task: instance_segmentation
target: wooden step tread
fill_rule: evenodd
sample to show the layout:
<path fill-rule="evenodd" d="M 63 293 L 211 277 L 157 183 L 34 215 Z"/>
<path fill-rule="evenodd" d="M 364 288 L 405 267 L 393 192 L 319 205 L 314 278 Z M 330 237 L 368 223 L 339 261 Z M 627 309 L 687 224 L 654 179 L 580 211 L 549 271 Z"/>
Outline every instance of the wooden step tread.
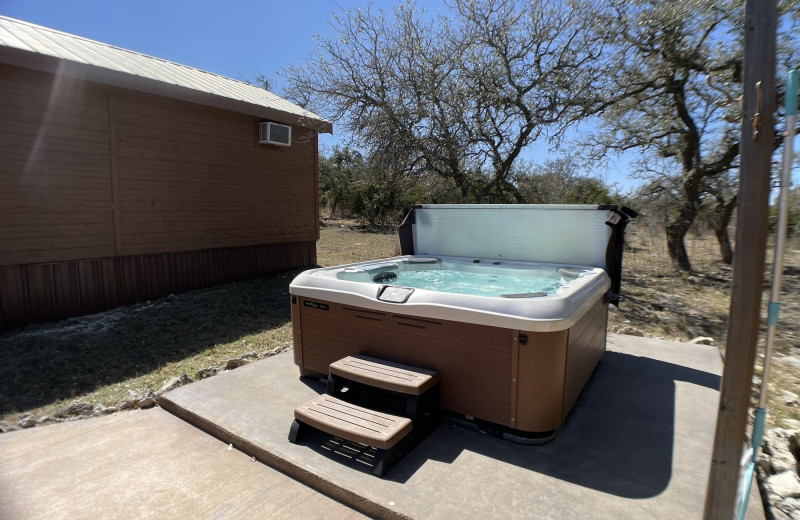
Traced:
<path fill-rule="evenodd" d="M 411 419 L 378 412 L 351 404 L 326 394 L 323 394 L 295 409 L 294 415 L 296 419 L 317 429 L 348 440 L 386 450 L 390 448 L 412 431 L 413 427 Z"/>
<path fill-rule="evenodd" d="M 330 372 L 353 381 L 388 390 L 411 395 L 420 395 L 437 383 L 440 378 L 438 371 L 424 369 L 362 355 L 355 355 L 346 357 L 335 362 L 330 365 Z"/>

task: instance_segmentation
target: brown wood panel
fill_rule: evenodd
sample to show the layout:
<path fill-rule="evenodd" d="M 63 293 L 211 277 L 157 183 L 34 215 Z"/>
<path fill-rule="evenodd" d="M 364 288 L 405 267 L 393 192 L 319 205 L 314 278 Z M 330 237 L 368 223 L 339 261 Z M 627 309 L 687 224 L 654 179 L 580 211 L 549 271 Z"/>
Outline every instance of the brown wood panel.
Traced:
<path fill-rule="evenodd" d="M 213 136 L 219 142 L 230 142 L 237 146 L 242 146 L 245 138 L 251 138 L 250 145 L 256 143 L 256 119 L 245 116 L 239 116 L 234 119 L 217 119 L 213 124 L 205 125 L 201 123 L 196 113 L 189 113 L 180 120 L 162 110 L 150 110 L 144 113 L 119 112 L 119 123 L 124 127 L 124 131 L 121 135 L 126 138 L 154 138 L 179 141 L 186 138 L 188 142 Z M 246 121 L 252 124 L 250 128 L 242 122 Z"/>
<path fill-rule="evenodd" d="M 178 130 L 189 130 L 200 135 L 218 135 L 230 137 L 246 132 L 249 141 L 259 147 L 264 147 L 269 145 L 257 145 L 256 140 L 257 123 L 262 120 L 242 114 L 170 99 L 157 97 L 129 91 L 120 91 L 121 95 L 118 105 L 120 116 L 128 127 L 135 128 L 144 124 Z M 298 126 L 293 126 L 292 148 L 305 146 L 317 148 L 313 138 L 317 133 Z"/>
<path fill-rule="evenodd" d="M 366 309 L 330 302 L 323 302 L 328 306 L 328 310 L 323 310 L 312 307 L 303 306 L 303 314 L 323 319 L 335 320 L 353 324 L 364 324 L 389 328 L 405 334 L 443 340 L 476 347 L 483 349 L 495 350 L 510 355 L 512 334 L 510 330 L 499 328 L 445 320 L 436 320 Z M 301 304 L 305 299 L 314 300 L 308 298 L 300 298 Z"/>
<path fill-rule="evenodd" d="M 301 168 L 297 175 L 310 175 L 313 167 L 313 160 L 299 156 L 301 149 L 292 147 L 281 150 L 273 149 L 279 147 L 263 148 L 232 152 L 225 148 L 210 148 L 203 145 L 189 145 L 177 143 L 168 143 L 152 146 L 132 146 L 123 141 L 119 145 L 119 157 L 126 160 L 139 158 L 144 154 L 155 160 L 167 160 L 179 158 L 182 162 L 184 170 L 191 171 L 191 166 L 195 164 L 208 164 L 220 166 L 229 166 L 252 167 L 257 165 L 263 168 L 273 168 L 285 171 L 292 168 Z"/>
<path fill-rule="evenodd" d="M 99 155 L 96 153 L 85 153 L 79 148 L 75 148 L 68 150 L 54 150 L 43 147 L 35 149 L 23 149 L 2 143 L 0 143 L 0 157 L 13 161 L 28 164 L 37 162 L 39 163 L 64 165 L 85 163 L 91 166 L 98 166 L 103 165 L 108 169 L 108 155 Z"/>
<path fill-rule="evenodd" d="M 103 156 L 108 155 L 108 137 L 105 142 L 80 138 L 71 134 L 65 135 L 54 135 L 50 132 L 33 135 L 24 135 L 8 132 L 0 132 L 0 140 L 6 148 L 18 151 L 19 158 L 27 158 L 41 150 L 47 150 L 59 152 L 69 152 L 78 148 L 84 153 L 99 155 Z"/>
<path fill-rule="evenodd" d="M 33 89 L 29 91 L 30 84 L 23 81 L 14 83 L 5 81 L 0 88 L 0 107 L 26 107 L 40 113 L 58 113 L 72 115 L 78 114 L 91 115 L 91 110 L 83 113 L 79 111 L 99 107 L 104 107 L 105 88 L 94 86 L 79 93 L 74 90 L 60 96 L 52 90 L 56 87 L 48 89 Z M 96 114 L 98 118 L 104 118 L 103 112 L 99 110 Z M 58 96 L 55 100 L 52 96 Z"/>
<path fill-rule="evenodd" d="M 40 322 L 109 309 L 120 305 L 227 282 L 314 265 L 316 261 L 316 242 L 305 242 L 132 257 L 98 258 L 93 260 L 79 259 L 69 262 L 3 267 L 0 273 L 0 326 L 3 330 L 22 326 L 32 322 Z"/>
<path fill-rule="evenodd" d="M 178 230 L 169 230 L 162 232 L 127 232 L 123 238 L 123 246 L 148 245 L 155 245 L 169 239 L 179 243 L 186 242 L 223 240 L 256 240 L 260 235 L 260 227 L 249 228 L 234 228 L 221 224 L 216 228 L 206 227 L 197 231 L 189 230 L 180 231 Z"/>
<path fill-rule="evenodd" d="M 182 155 L 198 157 L 218 156 L 230 159 L 243 158 L 247 161 L 258 160 L 259 155 L 266 151 L 273 152 L 275 156 L 282 155 L 290 157 L 295 153 L 291 148 L 285 148 L 281 151 L 269 149 L 262 149 L 255 146 L 255 131 L 243 133 L 239 141 L 228 139 L 220 139 L 213 136 L 201 136 L 185 133 L 181 136 L 160 138 L 150 137 L 133 137 L 119 136 L 120 147 L 124 154 L 131 150 L 145 150 L 149 153 L 159 154 L 166 151 Z"/>
<path fill-rule="evenodd" d="M 244 186 L 216 185 L 212 184 L 198 185 L 187 185 L 179 183 L 169 184 L 163 183 L 161 188 L 155 187 L 151 188 L 139 185 L 141 183 L 122 182 L 120 188 L 120 199 L 122 203 L 130 205 L 134 203 L 147 203 L 152 205 L 162 203 L 166 206 L 175 202 L 214 202 L 227 200 L 256 205 L 262 205 L 266 194 L 265 190 Z"/>
<path fill-rule="evenodd" d="M 13 241 L 9 240 L 0 241 L 0 254 L 16 252 L 52 250 L 59 250 L 69 248 L 83 248 L 109 245 L 113 245 L 113 237 L 109 236 L 85 236 L 81 235 L 71 236 L 66 236 L 62 235 L 39 237 L 27 237 L 15 238 Z M 11 264 L 0 264 L 1 265 L 13 265 Z"/>
<path fill-rule="evenodd" d="M 0 133 L 3 133 L 5 138 L 41 138 L 46 137 L 50 139 L 62 138 L 97 143 L 107 141 L 107 114 L 105 105 L 87 106 L 63 104 L 51 104 L 40 109 L 26 105 L 5 104 L 0 100 Z"/>
<path fill-rule="evenodd" d="M 118 150 L 118 126 L 117 93 L 113 90 L 108 93 L 108 116 L 109 120 L 108 135 L 108 143 L 110 158 L 110 165 L 111 196 L 113 211 L 112 226 L 113 224 L 114 247 L 115 255 L 120 255 L 124 252 L 122 243 L 120 191 L 120 174 L 119 176 L 120 164 Z"/>
<path fill-rule="evenodd" d="M 33 184 L 47 180 L 49 177 L 66 175 L 82 177 L 107 178 L 108 174 L 108 163 L 95 157 L 93 161 L 76 161 L 70 162 L 61 160 L 52 162 L 46 162 L 24 159 L 16 160 L 5 156 L 0 163 L 0 178 L 10 181 L 19 178 L 30 180 Z"/>
<path fill-rule="evenodd" d="M 117 119 L 117 147 L 119 158 L 119 199 L 122 254 L 144 254 L 159 251 L 172 251 L 314 239 L 317 233 L 316 210 L 313 206 L 317 193 L 313 172 L 316 150 L 313 141 L 286 148 L 260 146 L 255 142 L 258 119 L 215 109 L 123 91 L 119 91 L 114 105 Z M 185 218 L 192 213 L 196 218 Z"/>
<path fill-rule="evenodd" d="M 255 219 L 259 219 L 263 218 L 263 214 L 256 209 L 244 211 L 218 211 L 214 212 L 202 211 L 192 211 L 188 210 L 178 213 L 170 210 L 158 208 L 152 208 L 150 211 L 133 214 L 127 217 L 127 222 L 131 229 L 139 228 L 146 229 L 153 225 L 157 226 L 165 224 L 172 224 L 196 222 L 202 225 L 208 223 L 223 222 L 240 219 L 251 222 Z"/>
<path fill-rule="evenodd" d="M 179 163 L 174 161 L 128 160 L 120 171 L 120 178 L 124 179 L 137 186 L 144 186 L 150 184 L 158 186 L 173 186 L 177 183 L 209 185 L 232 185 L 254 188 L 264 187 L 265 172 L 261 169 L 250 167 L 215 166 L 206 164 L 193 165 L 190 176 L 185 174 L 185 163 Z"/>
<path fill-rule="evenodd" d="M 319 355 L 311 352 L 303 351 L 302 355 L 303 363 L 301 366 L 310 370 L 323 374 L 327 374 L 329 370 L 329 365 L 337 360 L 330 356 Z"/>
<path fill-rule="evenodd" d="M 303 317 L 307 316 L 311 319 L 315 318 L 340 321 L 345 323 L 358 324 L 366 323 L 372 326 L 380 326 L 388 328 L 388 323 L 389 314 L 381 311 L 366 309 L 333 303 L 325 301 L 321 302 L 327 309 L 313 307 L 317 300 L 309 298 L 299 297 Z"/>
<path fill-rule="evenodd" d="M 15 176 L 11 179 L 7 180 L 0 176 L 0 186 L 4 187 L 3 193 L 7 191 L 16 194 L 21 194 L 28 195 L 32 193 L 43 192 L 49 194 L 53 192 L 69 190 L 87 190 L 101 193 L 105 190 L 110 189 L 110 185 L 107 181 L 107 172 L 104 177 L 92 177 L 78 176 L 70 174 L 64 175 L 56 175 L 33 177 L 20 174 Z"/>
<path fill-rule="evenodd" d="M 78 259 L 82 255 L 98 258 L 109 256 L 107 232 L 113 238 L 116 255 L 143 255 L 309 241 L 317 237 L 316 140 L 297 138 L 308 131 L 295 127 L 292 148 L 259 145 L 256 141 L 258 118 L 194 104 L 3 65 L 0 70 L 0 218 L 0 237 L 19 243 L 11 248 L 0 249 L 0 264 L 54 262 Z M 141 263 L 114 277 L 120 291 L 131 290 L 140 273 L 152 271 L 157 287 L 169 273 Z M 207 267 L 197 276 L 205 280 L 217 279 Z M 110 279 L 105 271 L 92 271 L 97 279 Z M 77 215 L 88 217 L 89 221 L 71 218 Z M 98 236 L 91 246 L 85 241 Z M 135 291 L 150 293 L 147 287 Z"/>
<path fill-rule="evenodd" d="M 511 414 L 509 403 L 499 402 L 488 398 L 482 394 L 476 393 L 469 393 L 451 383 L 447 383 L 443 378 L 442 385 L 448 384 L 440 389 L 440 399 L 443 407 L 449 411 L 454 412 L 506 426 L 515 427 L 508 419 Z"/>
<path fill-rule="evenodd" d="M 564 418 L 568 414 L 597 365 L 605 352 L 607 313 L 608 305 L 599 300 L 594 308 L 583 317 L 569 333 L 565 380 L 564 399 Z"/>
<path fill-rule="evenodd" d="M 308 226 L 305 238 L 300 232 L 302 228 L 295 229 L 290 232 L 279 234 L 273 232 L 269 234 L 258 232 L 247 233 L 240 229 L 207 229 L 195 232 L 139 233 L 130 233 L 123 237 L 123 247 L 127 254 L 137 249 L 145 250 L 154 250 L 162 252 L 170 252 L 203 249 L 210 249 L 210 247 L 200 247 L 201 244 L 211 244 L 222 243 L 246 245 L 292 242 L 294 238 L 313 239 L 313 229 Z M 167 245 L 166 241 L 171 238 L 172 242 Z"/>
<path fill-rule="evenodd" d="M 33 239 L 57 237 L 80 237 L 84 236 L 95 237 L 107 236 L 113 229 L 109 222 L 96 222 L 84 215 L 80 215 L 76 220 L 85 219 L 85 223 L 66 222 L 59 216 L 46 226 L 33 222 L 27 222 L 12 226 L 8 225 L 7 221 L 0 225 L 0 241 L 13 241 L 25 239 Z M 3 246 L 0 246 L 1 251 Z"/>
<path fill-rule="evenodd" d="M 77 79 L 65 77 L 58 77 L 48 73 L 4 64 L 0 64 L 0 93 L 27 95 L 37 98 L 60 100 L 78 97 L 89 102 L 98 97 L 98 103 L 103 97 L 104 89 L 100 86 Z"/>
<path fill-rule="evenodd" d="M 515 427 L 524 431 L 540 432 L 552 430 L 561 425 L 563 418 L 563 400 L 568 331 L 540 333 L 528 333 L 528 344 L 519 346 L 518 391 Z"/>
<path fill-rule="evenodd" d="M 97 218 L 95 214 L 83 212 L 73 213 L 49 213 L 45 212 L 27 213 L 21 213 L 7 212 L 3 214 L 3 221 L 0 229 L 30 226 L 37 229 L 45 229 L 49 227 L 66 224 L 77 225 L 93 225 L 97 224 Z"/>
<path fill-rule="evenodd" d="M 57 261 L 74 261 L 84 259 L 92 259 L 101 258 L 113 253 L 113 245 L 93 245 L 86 247 L 78 247 L 72 246 L 68 249 L 41 249 L 17 252 L 0 253 L 0 265 L 5 266 L 11 266 L 31 264 L 46 263 Z"/>
<path fill-rule="evenodd" d="M 28 264 L 107 256 L 111 202 L 107 178 L 109 161 L 106 88 L 81 81 L 8 66 L 0 67 L 0 265 Z M 28 289 L 34 300 L 40 300 L 50 292 L 58 290 L 62 308 L 76 307 L 74 287 L 68 282 L 76 276 L 60 268 L 40 269 L 32 271 Z M 50 311 L 42 311 L 42 316 L 51 316 Z M 75 214 L 91 220 L 73 218 Z"/>
<path fill-rule="evenodd" d="M 302 329 L 301 314 L 299 308 L 300 302 L 299 298 L 295 296 L 290 296 L 290 302 L 291 316 L 293 335 L 293 359 L 295 364 L 299 366 L 304 366 L 303 359 L 302 334 Z"/>
<path fill-rule="evenodd" d="M 27 318 L 30 312 L 27 306 L 26 292 L 27 280 L 24 269 L 17 267 L 0 267 L 0 331 L 27 323 Z"/>
<path fill-rule="evenodd" d="M 236 131 L 223 132 L 218 130 L 214 132 L 210 127 L 202 130 L 185 123 L 182 128 L 177 128 L 163 120 L 150 120 L 148 126 L 128 127 L 121 131 L 119 137 L 120 143 L 127 147 L 154 150 L 164 150 L 165 146 L 176 147 L 185 146 L 189 147 L 202 146 L 204 154 L 213 153 L 218 149 L 230 153 L 243 153 L 250 154 L 259 151 L 256 130 L 252 124 L 244 125 Z"/>
<path fill-rule="evenodd" d="M 335 340 L 340 340 L 368 349 L 397 351 L 393 356 L 385 359 L 426 368 L 436 368 L 440 363 L 468 370 L 473 369 L 500 377 L 510 378 L 511 362 L 510 353 L 503 353 L 490 349 L 473 346 L 460 340 L 467 336 L 456 333 L 448 340 L 416 334 L 384 325 L 379 321 L 369 321 L 369 315 L 360 323 L 331 320 L 309 315 L 304 307 L 301 311 L 303 315 L 303 332 L 320 337 Z M 405 358 L 412 356 L 415 360 L 398 359 L 398 356 Z M 308 346 L 309 351 L 316 351 L 314 347 Z M 500 399 L 507 401 L 509 396 L 505 396 Z M 321 348 L 326 348 L 322 342 Z"/>
<path fill-rule="evenodd" d="M 23 203 L 32 197 L 38 201 L 107 201 L 110 203 L 111 198 L 107 186 L 89 187 L 70 187 L 66 186 L 58 187 L 48 185 L 43 187 L 25 186 L 17 186 L 9 187 L 0 194 L 0 203 L 17 204 Z"/>
<path fill-rule="evenodd" d="M 348 326 L 347 331 L 353 334 L 338 334 L 332 333 L 321 336 L 303 331 L 303 352 L 340 359 L 353 354 L 362 354 L 392 361 L 436 370 L 441 373 L 443 382 L 448 381 L 466 393 L 482 395 L 489 399 L 507 404 L 509 400 L 510 360 L 488 350 L 483 355 L 463 349 L 461 345 L 421 338 L 409 338 L 400 333 L 376 329 L 369 331 L 362 327 Z M 496 355 L 499 359 L 491 359 L 491 355 Z M 307 325 L 305 315 L 302 322 Z"/>
<path fill-rule="evenodd" d="M 176 233 L 216 229 L 235 229 L 245 233 L 252 231 L 263 232 L 263 223 L 254 221 L 255 215 L 244 215 L 234 214 L 230 215 L 213 213 L 204 215 L 204 217 L 192 220 L 188 219 L 172 220 L 168 217 L 148 222 L 139 220 L 135 223 L 127 220 L 128 238 L 141 234 Z"/>
<path fill-rule="evenodd" d="M 442 407 L 448 410 L 507 425 L 509 424 L 509 412 L 510 378 L 491 375 L 479 371 L 481 367 L 462 368 L 447 361 L 457 363 L 458 359 L 447 360 L 445 356 L 432 355 L 437 346 L 435 341 L 428 342 L 425 348 L 414 348 L 418 339 L 404 342 L 400 347 L 385 343 L 379 345 L 367 346 L 314 335 L 302 332 L 303 367 L 326 374 L 331 363 L 349 355 L 362 354 L 437 370 L 441 377 L 441 394 L 440 399 Z"/>
<path fill-rule="evenodd" d="M 509 330 L 496 327 L 485 326 L 441 320 L 432 320 L 423 318 L 393 314 L 391 318 L 392 327 L 397 330 L 401 330 L 407 334 L 416 335 L 450 341 L 455 341 L 461 344 L 470 345 L 507 354 L 511 354 L 511 334 Z"/>
<path fill-rule="evenodd" d="M 111 205 L 109 201 L 97 200 L 61 200 L 39 199 L 31 198 L 27 200 L 20 200 L 12 201 L 4 200 L 0 206 L 3 212 L 3 215 L 15 213 L 32 213 L 36 212 L 51 213 L 61 213 L 65 214 L 74 213 L 85 213 L 90 212 L 96 216 L 101 215 L 111 215 Z"/>
<path fill-rule="evenodd" d="M 34 137 L 34 138 L 46 136 L 48 140 L 53 139 L 66 139 L 84 142 L 108 144 L 108 139 L 107 128 L 102 128 L 107 120 L 103 119 L 103 124 L 98 124 L 98 129 L 83 129 L 68 125 L 62 126 L 53 125 L 51 122 L 43 123 L 35 123 L 15 121 L 13 122 L 4 119 L 0 119 L 0 131 L 4 136 L 11 137 L 18 139 Z"/>
<path fill-rule="evenodd" d="M 138 233 L 124 233 L 122 243 L 125 255 L 164 252 L 170 252 L 206 249 L 222 246 L 228 247 L 263 244 L 272 244 L 310 240 L 314 239 L 314 225 L 295 226 L 285 223 L 277 223 L 271 226 L 265 221 L 265 228 L 245 233 L 246 230 L 231 228 L 207 229 L 194 232 Z"/>
<path fill-rule="evenodd" d="M 128 114 L 145 116 L 150 119 L 167 119 L 172 121 L 188 123 L 195 126 L 208 127 L 212 129 L 219 128 L 237 131 L 242 127 L 243 121 L 254 121 L 252 117 L 246 115 L 168 98 L 159 97 L 133 91 L 120 89 L 117 107 L 121 116 Z"/>
<path fill-rule="evenodd" d="M 608 306 L 601 301 L 597 301 L 580 319 L 580 320 L 569 329 L 570 335 L 569 341 L 570 345 L 574 343 L 579 342 L 584 335 L 593 336 L 598 328 L 604 328 L 608 310 Z"/>

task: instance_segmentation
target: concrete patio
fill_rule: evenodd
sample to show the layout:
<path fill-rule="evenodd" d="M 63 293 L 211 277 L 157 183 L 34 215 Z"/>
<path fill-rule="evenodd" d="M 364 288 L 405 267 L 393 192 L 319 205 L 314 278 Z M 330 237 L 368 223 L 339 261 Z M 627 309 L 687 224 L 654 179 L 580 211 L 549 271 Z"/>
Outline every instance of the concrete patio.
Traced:
<path fill-rule="evenodd" d="M 0 435 L 0 518 L 7 520 L 202 518 L 226 519 L 259 518 L 319 518 L 322 510 L 328 518 L 341 519 L 365 518 L 362 514 L 256 461 L 161 409 L 154 408 L 59 424 Z"/>
<path fill-rule="evenodd" d="M 288 352 L 173 391 L 161 397 L 161 406 L 201 429 L 314 488 L 369 515 L 379 517 L 420 518 L 584 518 L 588 519 L 701 518 L 716 417 L 722 363 L 716 347 L 610 334 L 608 350 L 573 411 L 553 442 L 539 447 L 522 446 L 445 422 L 382 480 L 371 476 L 369 469 L 325 449 L 330 437 L 321 434 L 297 446 L 286 441 L 295 407 L 325 391 L 322 382 L 300 378 Z M 755 484 L 748 509 L 748 519 L 765 518 Z"/>

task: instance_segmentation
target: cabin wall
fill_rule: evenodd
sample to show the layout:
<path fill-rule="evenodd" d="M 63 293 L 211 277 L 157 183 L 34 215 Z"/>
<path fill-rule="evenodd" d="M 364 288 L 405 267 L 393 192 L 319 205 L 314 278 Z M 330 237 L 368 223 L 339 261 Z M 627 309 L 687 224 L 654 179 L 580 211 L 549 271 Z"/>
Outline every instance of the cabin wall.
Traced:
<path fill-rule="evenodd" d="M 0 329 L 107 309 L 123 304 L 214 284 L 315 264 L 318 233 L 317 138 L 314 132 L 293 126 L 291 148 L 257 143 L 258 118 L 204 106 L 0 64 Z"/>

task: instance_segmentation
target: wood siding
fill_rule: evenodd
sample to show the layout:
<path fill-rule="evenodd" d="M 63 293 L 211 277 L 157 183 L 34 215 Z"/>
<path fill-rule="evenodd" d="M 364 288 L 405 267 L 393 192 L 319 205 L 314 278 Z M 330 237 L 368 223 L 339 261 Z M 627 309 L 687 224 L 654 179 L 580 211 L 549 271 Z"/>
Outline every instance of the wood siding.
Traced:
<path fill-rule="evenodd" d="M 314 241 L 318 238 L 317 134 L 293 126 L 291 148 L 257 143 L 257 117 L 0 64 L 0 301 L 2 328 L 37 321 L 73 315 L 176 292 L 172 287 L 192 288 L 263 273 L 312 265 L 316 262 Z M 241 254 L 264 255 L 268 249 L 294 261 L 219 260 Z M 218 275 L 198 276 L 211 265 L 234 278 Z M 274 250 L 265 246 L 286 244 Z"/>
<path fill-rule="evenodd" d="M 115 109 L 112 115 L 117 139 L 121 249 L 122 255 L 300 241 L 316 239 L 316 140 L 306 131 L 293 127 L 292 147 L 261 145 L 256 140 L 258 120 L 250 116 L 128 92 L 118 92 L 113 96 Z"/>
<path fill-rule="evenodd" d="M 66 78 L 0 65 L 0 266 L 106 257 L 114 255 L 114 234 L 108 127 L 108 110 L 106 88 Z"/>
<path fill-rule="evenodd" d="M 0 330 L 15 328 L 34 322 L 43 322 L 107 310 L 118 306 L 222 283 L 290 270 L 302 266 L 313 265 L 316 261 L 316 241 L 215 249 L 211 250 L 85 260 L 47 264 L 35 264 L 0 268 Z"/>

